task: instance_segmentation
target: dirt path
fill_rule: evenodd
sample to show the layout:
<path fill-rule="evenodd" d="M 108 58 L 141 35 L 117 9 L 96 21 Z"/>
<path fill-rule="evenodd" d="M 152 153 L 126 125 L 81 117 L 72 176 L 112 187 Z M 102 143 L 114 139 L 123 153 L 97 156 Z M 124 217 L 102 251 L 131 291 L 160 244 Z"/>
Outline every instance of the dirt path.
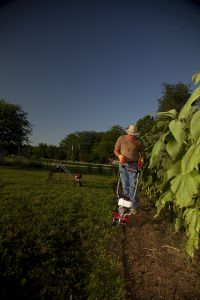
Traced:
<path fill-rule="evenodd" d="M 152 211 L 145 204 L 140 206 L 139 214 L 136 216 L 131 216 L 125 227 L 119 228 L 119 236 L 118 243 L 121 250 L 121 257 L 123 264 L 123 270 L 126 283 L 126 300 L 164 299 L 171 300 L 200 299 L 200 277 L 197 272 L 200 269 L 199 258 L 192 259 L 182 250 L 183 242 L 181 234 L 174 234 L 173 227 L 169 223 L 154 219 Z"/>

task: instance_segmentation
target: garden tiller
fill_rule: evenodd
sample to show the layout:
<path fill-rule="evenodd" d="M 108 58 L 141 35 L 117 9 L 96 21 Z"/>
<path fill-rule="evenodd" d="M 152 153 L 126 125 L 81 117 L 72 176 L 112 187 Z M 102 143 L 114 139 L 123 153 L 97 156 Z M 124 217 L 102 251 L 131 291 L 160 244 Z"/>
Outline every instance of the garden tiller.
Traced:
<path fill-rule="evenodd" d="M 59 169 L 63 171 L 67 174 L 69 174 L 73 177 L 74 183 L 74 185 L 82 186 L 82 184 L 81 180 L 82 176 L 81 173 L 76 173 L 74 176 L 62 163 L 58 162 L 56 166 L 58 170 Z"/>
<path fill-rule="evenodd" d="M 118 210 L 112 213 L 113 221 L 113 225 L 118 225 L 122 224 L 124 225 L 129 219 L 129 217 L 131 213 L 132 203 L 130 200 L 123 196 L 122 191 L 122 185 L 121 174 L 120 174 L 118 179 L 116 191 Z M 140 172 L 139 168 L 136 173 L 134 188 L 134 197 L 135 197 L 137 190 Z"/>

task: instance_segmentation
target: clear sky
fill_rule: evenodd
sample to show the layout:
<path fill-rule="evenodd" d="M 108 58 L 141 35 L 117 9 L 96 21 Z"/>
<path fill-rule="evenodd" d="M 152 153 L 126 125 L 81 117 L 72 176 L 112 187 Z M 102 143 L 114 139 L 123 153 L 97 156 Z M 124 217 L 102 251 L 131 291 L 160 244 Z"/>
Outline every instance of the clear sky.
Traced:
<path fill-rule="evenodd" d="M 200 6 L 199 1 L 185 0 L 112 0 L 4 0 L 0 1 L 0 97 L 11 103 L 19 104 L 28 115 L 28 120 L 33 126 L 32 144 L 44 143 L 56 145 L 69 134 L 76 131 L 93 130 L 99 132 L 108 130 L 116 124 L 126 128 L 129 123 L 134 123 L 146 115 L 152 115 L 157 111 L 158 100 L 162 95 L 162 89 L 161 84 L 165 82 L 174 84 L 180 82 L 187 84 L 192 83 L 192 75 L 200 70 Z"/>

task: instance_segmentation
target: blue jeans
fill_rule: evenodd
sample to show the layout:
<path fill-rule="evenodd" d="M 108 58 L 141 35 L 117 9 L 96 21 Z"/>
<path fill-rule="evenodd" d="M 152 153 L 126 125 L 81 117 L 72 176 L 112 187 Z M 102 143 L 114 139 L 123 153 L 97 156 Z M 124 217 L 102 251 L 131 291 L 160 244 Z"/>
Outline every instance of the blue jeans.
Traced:
<path fill-rule="evenodd" d="M 137 162 L 135 163 L 131 163 L 119 164 L 119 169 L 122 182 L 122 186 L 124 197 L 128 197 L 131 200 L 133 209 L 134 208 L 137 208 L 138 204 L 137 206 L 136 194 L 134 191 L 136 180 L 137 166 Z"/>

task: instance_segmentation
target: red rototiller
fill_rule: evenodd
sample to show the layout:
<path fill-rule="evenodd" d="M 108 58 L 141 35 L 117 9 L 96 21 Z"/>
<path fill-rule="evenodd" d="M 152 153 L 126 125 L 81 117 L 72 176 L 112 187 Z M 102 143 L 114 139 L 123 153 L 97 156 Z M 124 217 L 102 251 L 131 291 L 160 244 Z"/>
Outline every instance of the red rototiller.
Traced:
<path fill-rule="evenodd" d="M 74 185 L 81 186 L 82 186 L 82 184 L 81 180 L 82 176 L 81 173 L 77 173 L 73 175 L 61 162 L 59 162 L 56 164 L 56 168 L 55 170 L 51 170 L 49 174 L 48 180 L 50 180 L 53 174 L 57 172 L 55 171 L 62 171 L 67 174 L 71 175 L 73 178 Z"/>

